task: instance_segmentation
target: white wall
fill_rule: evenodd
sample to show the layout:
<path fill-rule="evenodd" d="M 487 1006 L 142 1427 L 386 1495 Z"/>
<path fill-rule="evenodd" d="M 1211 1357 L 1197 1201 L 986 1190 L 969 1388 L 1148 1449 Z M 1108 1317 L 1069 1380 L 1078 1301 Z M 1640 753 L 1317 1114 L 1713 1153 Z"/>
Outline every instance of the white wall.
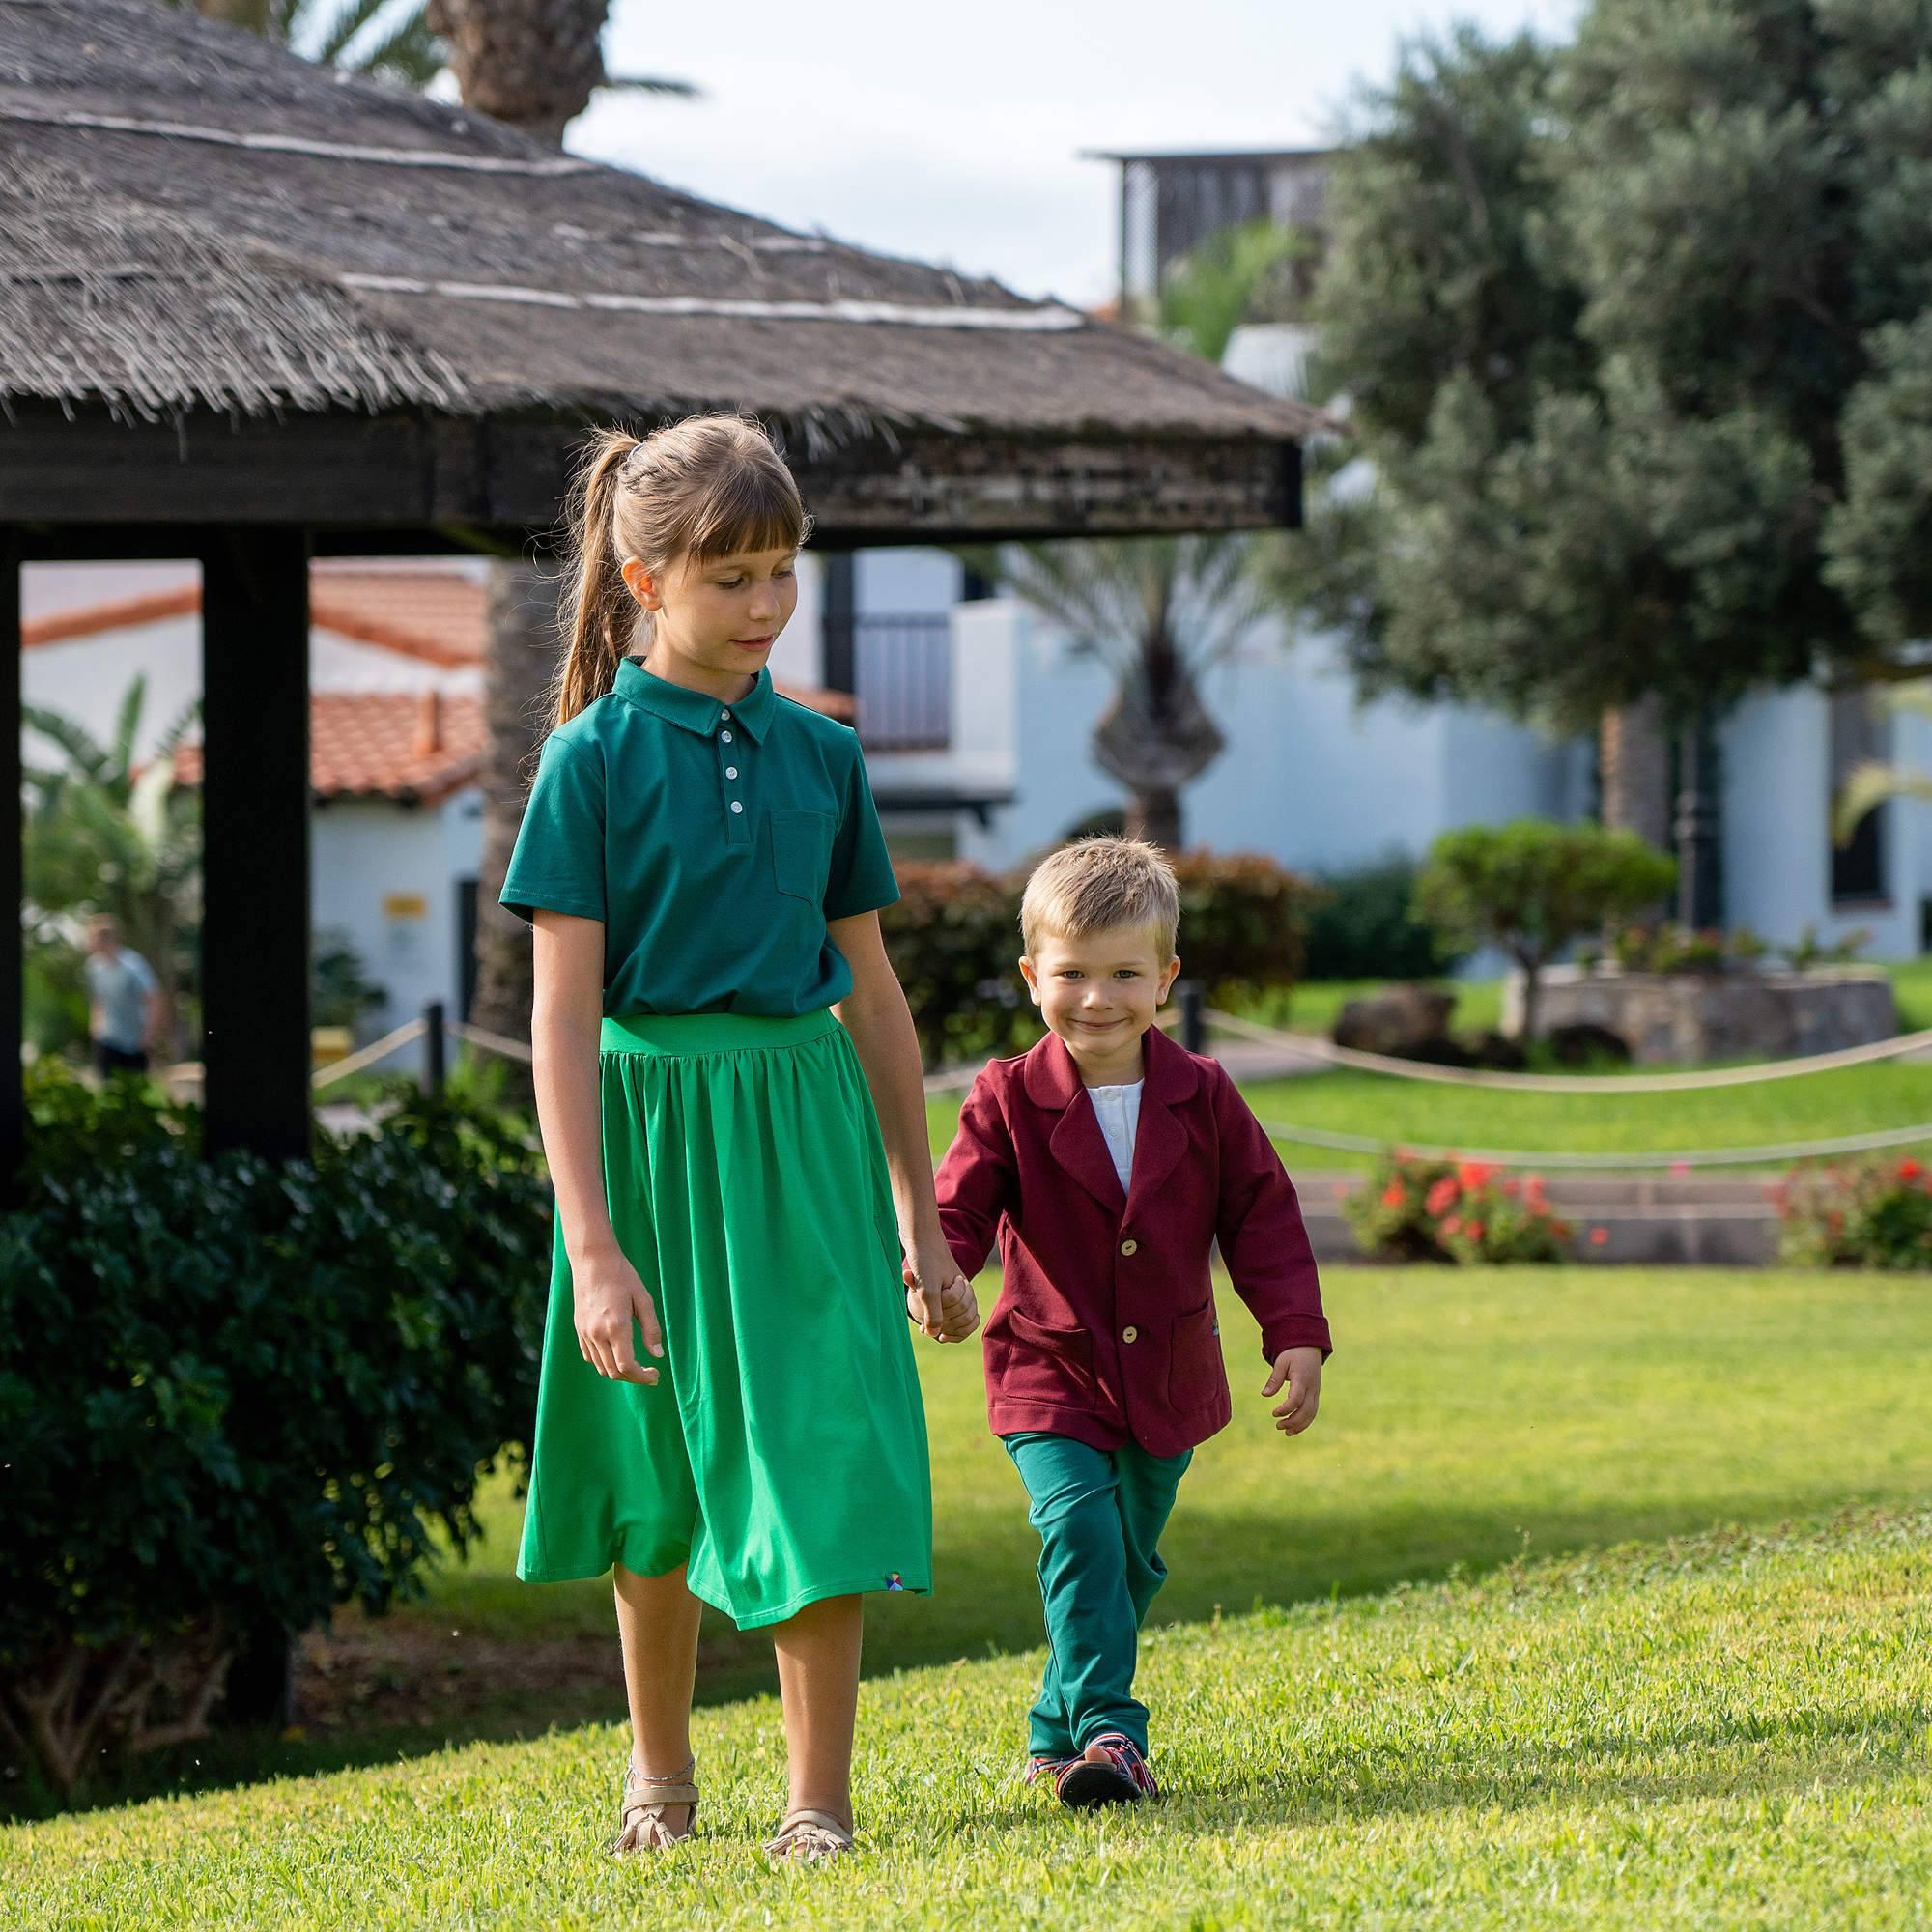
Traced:
<path fill-rule="evenodd" d="M 1885 808 L 1889 815 L 1884 846 L 1888 904 L 1834 907 L 1831 902 L 1831 785 L 1828 698 L 1817 689 L 1801 687 L 1751 696 L 1726 717 L 1719 728 L 1719 759 L 1724 794 L 1722 830 L 1726 923 L 1748 925 L 1776 944 L 1795 940 L 1808 923 L 1829 942 L 1862 927 L 1872 934 L 1861 956 L 1872 959 L 1914 957 L 1918 953 L 1918 895 L 1928 888 L 1927 806 L 1899 800 Z M 1932 750 L 1932 739 L 1900 729 L 1896 732 L 1896 754 L 1922 761 Z"/>
<path fill-rule="evenodd" d="M 362 963 L 367 978 L 386 990 L 390 1003 L 359 1030 L 363 1041 L 415 1017 L 431 1000 L 441 1000 L 452 1017 L 458 1014 L 460 983 L 458 880 L 475 876 L 480 867 L 482 837 L 479 790 L 469 786 L 438 806 L 412 810 L 371 801 L 341 802 L 318 807 L 311 817 L 312 916 L 315 928 L 343 932 Z M 410 1047 L 384 1064 L 388 1070 L 418 1070 L 421 1055 Z M 420 917 L 384 904 L 385 900 L 413 895 L 422 901 Z"/>

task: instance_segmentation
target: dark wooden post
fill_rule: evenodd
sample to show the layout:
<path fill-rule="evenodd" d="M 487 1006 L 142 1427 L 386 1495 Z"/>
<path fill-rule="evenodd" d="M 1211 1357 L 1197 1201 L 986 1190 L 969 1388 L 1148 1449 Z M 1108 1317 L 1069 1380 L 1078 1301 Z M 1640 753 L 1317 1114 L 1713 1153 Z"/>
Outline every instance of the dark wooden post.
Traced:
<path fill-rule="evenodd" d="M 1201 1054 L 1207 1051 L 1205 1018 L 1205 990 L 1202 981 L 1184 979 L 1177 981 L 1174 990 L 1179 1004 L 1181 1043 L 1189 1053 Z"/>
<path fill-rule="evenodd" d="M 430 1094 L 439 1095 L 444 1091 L 446 1076 L 444 1008 L 442 1002 L 430 1002 L 425 1007 L 423 1014 L 425 1025 L 423 1090 Z"/>
<path fill-rule="evenodd" d="M 22 659 L 20 629 L 20 546 L 12 532 L 0 527 L 0 915 L 9 923 L 0 935 L 0 1048 L 8 1057 L 0 1071 L 0 1207 L 7 1203 L 25 1149 L 25 1115 L 21 1072 L 20 1043 L 24 1025 L 24 976 L 20 908 L 24 884 L 21 798 Z"/>
<path fill-rule="evenodd" d="M 1679 784 L 1674 829 L 1679 864 L 1677 918 L 1683 925 L 1699 930 L 1719 926 L 1723 916 L 1719 863 L 1719 794 L 1715 781 L 1715 731 L 1710 708 L 1700 706 L 1681 732 Z"/>
<path fill-rule="evenodd" d="M 821 612 L 822 634 L 821 684 L 829 691 L 856 694 L 856 662 L 857 627 L 855 557 L 850 551 L 825 552 Z"/>
<path fill-rule="evenodd" d="M 305 1158 L 311 1151 L 311 1057 L 309 1005 L 309 742 L 307 541 L 302 531 L 272 528 L 217 533 L 203 550 L 204 894 L 202 947 L 206 1151 L 244 1147 L 270 1158 Z"/>

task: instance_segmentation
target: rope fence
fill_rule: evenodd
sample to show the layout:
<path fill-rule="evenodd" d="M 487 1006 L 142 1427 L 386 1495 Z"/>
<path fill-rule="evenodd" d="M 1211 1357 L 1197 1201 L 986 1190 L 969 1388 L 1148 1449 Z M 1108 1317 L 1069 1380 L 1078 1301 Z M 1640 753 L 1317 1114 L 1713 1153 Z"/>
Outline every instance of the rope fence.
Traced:
<path fill-rule="evenodd" d="M 1834 1071 L 1932 1048 L 1932 1028 L 1852 1048 L 1741 1067 L 1662 1074 L 1543 1075 L 1441 1066 L 1340 1046 L 1322 1037 L 1275 1029 L 1210 1008 L 1203 1014 L 1215 1028 L 1338 1065 L 1409 1080 L 1506 1091 L 1602 1095 L 1620 1094 L 1687 1092 L 1755 1084 Z"/>

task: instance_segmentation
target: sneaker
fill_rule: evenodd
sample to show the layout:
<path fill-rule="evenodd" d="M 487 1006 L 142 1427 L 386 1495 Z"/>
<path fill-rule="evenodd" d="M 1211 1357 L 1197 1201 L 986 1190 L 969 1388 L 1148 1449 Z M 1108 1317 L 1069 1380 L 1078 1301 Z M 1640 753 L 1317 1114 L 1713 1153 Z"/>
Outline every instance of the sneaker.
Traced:
<path fill-rule="evenodd" d="M 1076 1757 L 1036 1753 L 1030 1756 L 1022 1782 L 1029 1786 L 1049 1778 L 1057 1784 L 1059 1776 L 1065 1768 L 1080 1760 Z"/>
<path fill-rule="evenodd" d="M 1080 1757 L 1065 1763 L 1056 1778 L 1056 1793 L 1062 1803 L 1077 1809 L 1160 1797 L 1157 1782 L 1137 1747 L 1123 1734 L 1108 1733 L 1094 1739 Z"/>

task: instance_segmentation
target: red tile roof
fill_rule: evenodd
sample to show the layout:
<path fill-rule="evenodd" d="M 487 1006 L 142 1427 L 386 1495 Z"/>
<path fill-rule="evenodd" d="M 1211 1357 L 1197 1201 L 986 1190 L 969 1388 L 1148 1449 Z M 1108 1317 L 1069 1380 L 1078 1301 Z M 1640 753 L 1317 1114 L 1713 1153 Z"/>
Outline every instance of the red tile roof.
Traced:
<path fill-rule="evenodd" d="M 311 626 L 447 668 L 481 667 L 485 651 L 487 585 L 481 579 L 454 570 L 434 567 L 376 568 L 330 560 L 310 566 Z M 57 612 L 25 622 L 20 629 L 24 647 L 34 647 L 200 612 L 199 586 L 187 586 Z M 851 696 L 774 679 L 779 692 L 826 714 L 851 723 L 855 708 Z"/>
<path fill-rule="evenodd" d="M 472 695 L 384 693 L 315 693 L 311 698 L 311 783 L 320 799 L 384 798 L 406 804 L 433 804 L 478 777 L 484 746 L 482 699 Z M 178 747 L 175 763 L 178 782 L 200 784 L 203 769 L 203 750 L 198 742 Z"/>

